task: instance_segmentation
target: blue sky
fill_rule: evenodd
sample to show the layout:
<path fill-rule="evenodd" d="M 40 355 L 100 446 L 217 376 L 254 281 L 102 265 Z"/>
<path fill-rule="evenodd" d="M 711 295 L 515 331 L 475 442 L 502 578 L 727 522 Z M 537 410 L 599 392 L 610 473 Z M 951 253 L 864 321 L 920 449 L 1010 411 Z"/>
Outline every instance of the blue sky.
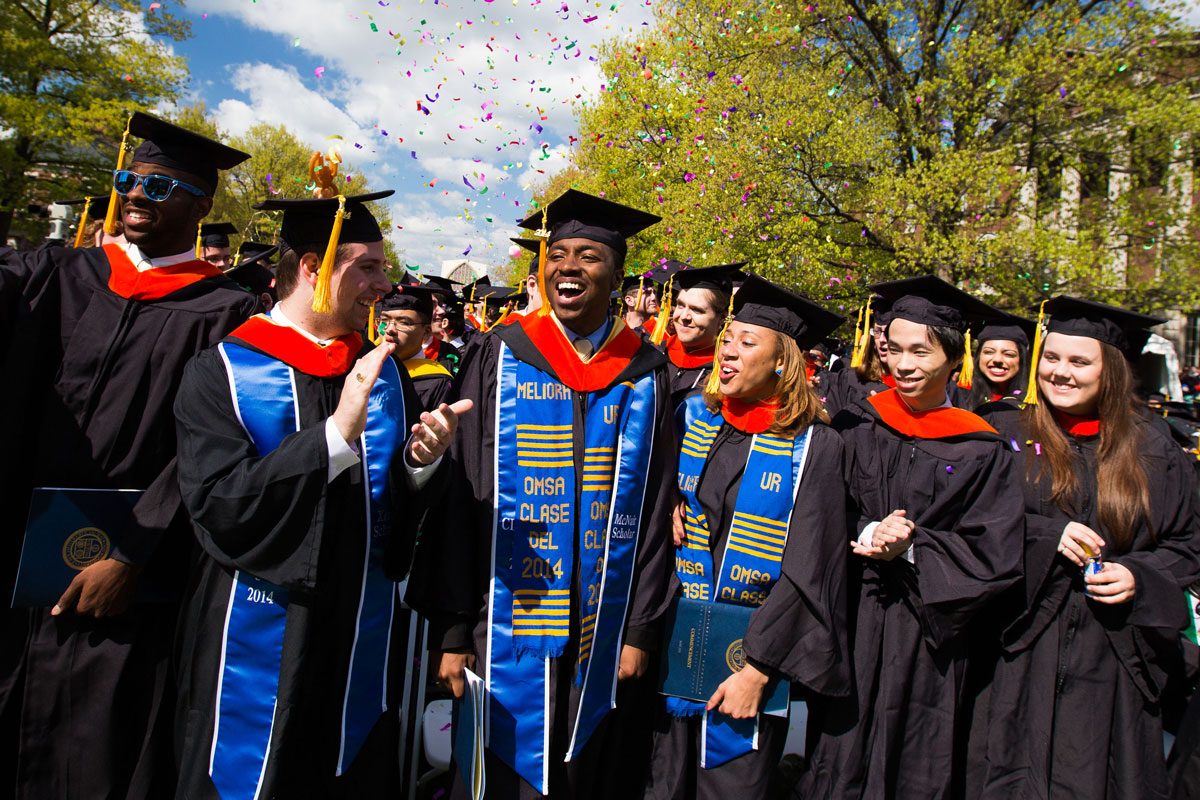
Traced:
<path fill-rule="evenodd" d="M 394 188 L 391 237 L 407 263 L 428 267 L 463 256 L 492 266 L 506 262 L 517 221 L 530 206 L 530 183 L 563 167 L 571 136 L 578 134 L 577 109 L 594 98 L 600 85 L 597 47 L 611 37 L 627 35 L 653 20 L 647 0 L 578 3 L 560 0 L 190 0 L 184 13 L 191 20 L 193 37 L 174 48 L 189 60 L 192 100 L 202 100 L 222 130 L 235 135 L 260 122 L 285 125 L 308 146 L 325 151 L 335 148 L 379 188 Z"/>

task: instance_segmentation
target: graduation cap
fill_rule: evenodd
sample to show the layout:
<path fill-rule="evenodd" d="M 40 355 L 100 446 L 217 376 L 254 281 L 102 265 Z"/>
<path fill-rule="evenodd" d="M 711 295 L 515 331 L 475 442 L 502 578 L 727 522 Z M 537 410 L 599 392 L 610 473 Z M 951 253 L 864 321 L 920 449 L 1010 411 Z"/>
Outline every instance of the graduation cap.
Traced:
<path fill-rule="evenodd" d="M 208 184 L 207 188 L 210 194 L 217 184 L 218 170 L 227 170 L 249 159 L 250 155 L 141 111 L 133 112 L 127 127 L 127 132 L 145 140 L 133 153 L 132 162 L 163 166 L 184 171 L 200 178 Z"/>
<path fill-rule="evenodd" d="M 380 307 L 382 311 L 414 310 L 427 319 L 432 318 L 437 291 L 431 287 L 418 285 L 396 285 L 392 291 L 382 299 Z"/>
<path fill-rule="evenodd" d="M 745 282 L 749 276 L 739 269 L 748 262 L 738 262 L 730 264 L 684 270 L 673 276 L 675 286 L 681 289 L 706 289 L 723 292 L 728 294 L 733 292 L 735 281 Z"/>
<path fill-rule="evenodd" d="M 1004 317 L 1003 312 L 933 275 L 916 277 L 876 284 L 869 287 L 891 303 L 890 321 L 898 318 L 925 325 L 951 328 L 965 333 L 975 324 Z"/>
<path fill-rule="evenodd" d="M 430 288 L 440 294 L 453 298 L 455 294 L 455 285 L 457 281 L 439 276 L 425 276 L 425 281 L 424 285 Z"/>
<path fill-rule="evenodd" d="M 267 268 L 264 262 L 276 253 L 280 248 L 276 245 L 265 245 L 261 243 L 247 243 L 254 246 L 248 247 L 246 243 L 241 246 L 235 259 L 237 263 L 226 272 L 228 273 L 245 266 L 256 264 Z"/>
<path fill-rule="evenodd" d="M 978 343 L 1001 340 L 1011 341 L 1025 347 L 1029 346 L 1035 334 L 1036 321 L 1011 314 L 1005 314 L 998 319 L 987 321 L 976 337 Z"/>
<path fill-rule="evenodd" d="M 258 261 L 264 261 L 280 250 L 279 246 L 250 240 L 242 242 L 235 255 L 235 261 L 239 262 L 237 266 Z"/>
<path fill-rule="evenodd" d="M 971 328 L 987 321 L 1002 319 L 1005 315 L 999 310 L 933 275 L 927 275 L 877 284 L 870 287 L 892 303 L 888 322 L 903 319 L 923 325 L 952 328 L 965 334 L 964 351 L 958 382 L 959 387 L 970 389 L 973 378 L 974 364 Z"/>
<path fill-rule="evenodd" d="M 545 299 L 545 251 L 543 247 L 565 239 L 579 238 L 604 244 L 612 248 L 623 260 L 628 251 L 627 238 L 660 221 L 661 217 L 573 189 L 569 189 L 519 223 L 520 227 L 535 231 L 539 241 L 538 290 Z M 547 301 L 539 310 L 539 315 L 548 315 L 551 307 Z"/>
<path fill-rule="evenodd" d="M 535 275 L 538 267 L 541 240 L 514 237 L 509 240 L 518 245 L 525 250 L 532 252 L 532 257 L 529 263 L 528 270 L 528 275 Z"/>
<path fill-rule="evenodd" d="M 477 293 L 477 299 L 483 299 L 487 306 L 493 308 L 497 308 L 517 298 L 521 294 L 522 289 L 518 287 L 494 286 L 489 286 Z"/>
<path fill-rule="evenodd" d="M 282 253 L 317 244 L 327 239 L 312 303 L 313 309 L 321 314 L 331 310 L 330 287 L 336 250 L 338 244 L 357 243 L 371 243 L 383 240 L 383 233 L 365 203 L 392 196 L 394 190 L 386 190 L 360 195 L 313 199 L 269 199 L 253 206 L 257 210 L 278 210 L 284 212 L 279 236 Z"/>
<path fill-rule="evenodd" d="M 1163 323 L 1167 320 L 1110 305 L 1068 296 L 1060 296 L 1044 303 L 1044 312 L 1049 318 L 1046 329 L 1048 333 L 1056 332 L 1068 335 L 1092 338 L 1120 349 L 1128 358 L 1135 358 L 1143 349 L 1151 334 L 1149 328 Z"/>
<path fill-rule="evenodd" d="M 70 206 L 81 205 L 82 207 L 77 223 L 77 230 L 73 246 L 77 248 L 82 247 L 84 242 L 85 229 L 91 219 L 106 214 L 111 199 L 109 195 L 101 195 L 65 200 L 53 201 L 59 205 Z"/>
<path fill-rule="evenodd" d="M 460 294 L 463 300 L 469 302 L 474 302 L 478 299 L 482 299 L 483 295 L 482 289 L 491 285 L 489 276 L 485 275 L 461 287 Z"/>
<path fill-rule="evenodd" d="M 257 295 L 270 291 L 274 285 L 275 276 L 271 271 L 254 260 L 250 260 L 242 263 L 226 271 L 225 275 L 247 291 Z"/>
<path fill-rule="evenodd" d="M 749 275 L 735 297 L 733 303 L 733 320 L 774 330 L 796 341 L 801 350 L 807 350 L 820 343 L 846 319 L 842 316 L 834 313 L 800 295 L 783 288 L 755 275 Z"/>
<path fill-rule="evenodd" d="M 226 222 L 201 223 L 199 227 L 199 244 L 204 247 L 225 248 L 230 246 L 229 236 L 238 234 L 238 230 L 232 223 Z"/>

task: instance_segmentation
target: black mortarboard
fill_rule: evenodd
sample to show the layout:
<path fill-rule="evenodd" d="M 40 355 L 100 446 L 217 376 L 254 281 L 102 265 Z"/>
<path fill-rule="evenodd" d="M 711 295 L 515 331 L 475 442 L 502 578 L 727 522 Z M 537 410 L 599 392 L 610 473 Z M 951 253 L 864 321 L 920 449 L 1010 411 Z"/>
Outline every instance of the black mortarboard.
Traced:
<path fill-rule="evenodd" d="M 203 247 L 225 248 L 230 246 L 229 236 L 238 234 L 236 226 L 228 222 L 218 222 L 216 223 L 204 223 L 200 225 L 200 242 Z"/>
<path fill-rule="evenodd" d="M 537 271 L 539 262 L 540 246 L 539 240 L 513 237 L 509 240 L 518 245 L 525 250 L 533 253 L 528 266 L 528 275 L 534 275 Z"/>
<path fill-rule="evenodd" d="M 152 164 L 181 170 L 203 179 L 210 194 L 215 189 L 219 170 L 227 170 L 249 159 L 250 155 L 140 111 L 133 114 L 129 123 L 129 133 L 145 140 L 133 153 L 132 162 L 137 163 Z"/>
<path fill-rule="evenodd" d="M 380 309 L 384 311 L 415 310 L 424 317 L 431 318 L 434 306 L 434 295 L 438 292 L 431 287 L 416 285 L 398 285 L 387 295 L 382 299 Z"/>
<path fill-rule="evenodd" d="M 628 275 L 623 278 L 620 291 L 622 294 L 638 286 L 654 285 L 658 282 L 652 280 L 649 273 L 640 273 L 633 275 Z"/>
<path fill-rule="evenodd" d="M 1144 347 L 1151 333 L 1148 329 L 1167 320 L 1134 312 L 1118 307 L 1068 296 L 1059 296 L 1045 303 L 1044 312 L 1048 317 L 1047 332 L 1092 338 L 1120 349 L 1129 357 L 1136 357 Z"/>
<path fill-rule="evenodd" d="M 570 189 L 519 223 L 520 227 L 535 231 L 543 227 L 543 215 L 550 233 L 548 244 L 571 238 L 581 238 L 602 243 L 611 247 L 624 257 L 628 250 L 626 239 L 661 220 L 659 216 L 642 211 L 574 189 Z"/>
<path fill-rule="evenodd" d="M 1001 340 L 1012 341 L 1027 348 L 1035 334 L 1036 321 L 1011 314 L 1004 314 L 1003 317 L 986 322 L 975 339 L 981 344 L 990 340 Z"/>
<path fill-rule="evenodd" d="M 282 252 L 308 245 L 324 245 L 331 236 L 339 206 L 338 197 L 319 199 L 269 199 L 252 206 L 257 210 L 284 211 L 279 237 Z M 377 242 L 384 238 L 377 222 L 365 204 L 391 196 L 394 190 L 387 190 L 367 194 L 345 197 L 345 212 L 337 244 Z"/>
<path fill-rule="evenodd" d="M 733 319 L 738 322 L 765 327 L 779 332 L 795 340 L 802 350 L 808 350 L 843 323 L 844 318 L 801 296 L 754 275 L 749 275 L 736 295 L 733 304 Z"/>
<path fill-rule="evenodd" d="M 898 318 L 925 325 L 951 328 L 964 332 L 972 325 L 1001 317 L 1002 312 L 935 276 L 926 275 L 917 277 L 876 284 L 868 287 L 892 302 L 888 322 Z"/>
<path fill-rule="evenodd" d="M 424 276 L 424 285 L 443 295 L 453 296 L 455 292 L 455 285 L 459 282 L 440 276 Z"/>
<path fill-rule="evenodd" d="M 274 255 L 279 250 L 279 246 L 253 241 L 243 241 L 237 251 L 238 265 L 265 261 Z"/>
<path fill-rule="evenodd" d="M 684 270 L 675 275 L 674 282 L 676 289 L 690 289 L 697 288 L 732 293 L 735 281 L 744 281 L 748 276 L 739 269 L 748 262 L 738 262 L 731 264 Z"/>
<path fill-rule="evenodd" d="M 274 275 L 269 269 L 252 260 L 240 264 L 226 271 L 226 275 L 245 290 L 254 294 L 259 294 L 270 291 L 274 282 Z"/>
<path fill-rule="evenodd" d="M 322 314 L 331 310 L 331 282 L 335 252 L 339 244 L 376 242 L 383 240 L 383 234 L 366 203 L 391 196 L 395 191 L 387 190 L 360 195 L 305 199 L 269 199 L 252 206 L 257 210 L 283 210 L 279 238 L 281 253 L 308 247 L 324 248 L 312 303 L 313 309 Z"/>
<path fill-rule="evenodd" d="M 110 200 L 110 195 L 103 195 L 63 200 L 53 201 L 54 204 L 68 206 L 86 205 L 86 209 L 89 216 L 94 219 L 104 214 L 107 210 L 108 204 Z M 84 209 L 80 209 L 81 215 Z"/>
<path fill-rule="evenodd" d="M 482 289 L 491 285 L 489 276 L 485 275 L 461 287 L 460 294 L 463 300 L 468 301 L 473 301 L 482 299 L 483 295 Z"/>
<path fill-rule="evenodd" d="M 488 306 L 495 308 L 503 305 L 513 300 L 515 300 L 522 290 L 517 287 L 495 286 L 489 286 L 478 291 L 476 295 L 476 299 L 483 299 Z"/>

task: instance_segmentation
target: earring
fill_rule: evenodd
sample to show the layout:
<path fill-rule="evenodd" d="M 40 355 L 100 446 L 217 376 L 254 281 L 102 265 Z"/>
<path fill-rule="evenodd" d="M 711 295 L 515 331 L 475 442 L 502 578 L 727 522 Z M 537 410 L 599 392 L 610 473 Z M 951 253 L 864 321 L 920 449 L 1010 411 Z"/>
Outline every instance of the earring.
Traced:
<path fill-rule="evenodd" d="M 777 367 L 775 371 L 776 376 L 781 376 L 782 374 L 782 367 Z"/>

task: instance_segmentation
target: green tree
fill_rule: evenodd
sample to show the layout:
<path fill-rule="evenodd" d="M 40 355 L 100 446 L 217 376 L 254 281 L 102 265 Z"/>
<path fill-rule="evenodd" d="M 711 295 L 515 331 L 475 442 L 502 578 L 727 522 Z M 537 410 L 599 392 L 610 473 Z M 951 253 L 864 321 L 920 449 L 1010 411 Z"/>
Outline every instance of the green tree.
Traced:
<path fill-rule="evenodd" d="M 32 202 L 105 192 L 110 186 L 112 169 L 128 111 L 175 98 L 189 77 L 184 59 L 172 54 L 168 42 L 182 40 L 191 34 L 188 22 L 168 12 L 168 6 L 184 3 L 165 3 L 150 12 L 134 0 L 4 0 L 0 5 L 0 132 L 0 242 L 8 235 L 14 210 Z M 37 235 L 32 229 L 21 232 Z"/>
<path fill-rule="evenodd" d="M 1169 12 L 1126 2 L 1067 2 L 1063 0 L 904 0 L 786 3 L 767 0 L 696 1 L 659 7 L 657 25 L 631 41 L 613 42 L 601 56 L 605 84 L 597 101 L 583 108 L 574 185 L 661 214 L 665 220 L 639 237 L 629 261 L 644 264 L 669 256 L 705 265 L 747 259 L 758 272 L 840 305 L 859 301 L 866 282 L 933 271 L 1012 308 L 1064 290 L 1150 309 L 1193 304 L 1200 298 L 1200 278 L 1191 267 L 1200 255 L 1188 188 L 1200 109 L 1189 93 L 1199 51 Z"/>

